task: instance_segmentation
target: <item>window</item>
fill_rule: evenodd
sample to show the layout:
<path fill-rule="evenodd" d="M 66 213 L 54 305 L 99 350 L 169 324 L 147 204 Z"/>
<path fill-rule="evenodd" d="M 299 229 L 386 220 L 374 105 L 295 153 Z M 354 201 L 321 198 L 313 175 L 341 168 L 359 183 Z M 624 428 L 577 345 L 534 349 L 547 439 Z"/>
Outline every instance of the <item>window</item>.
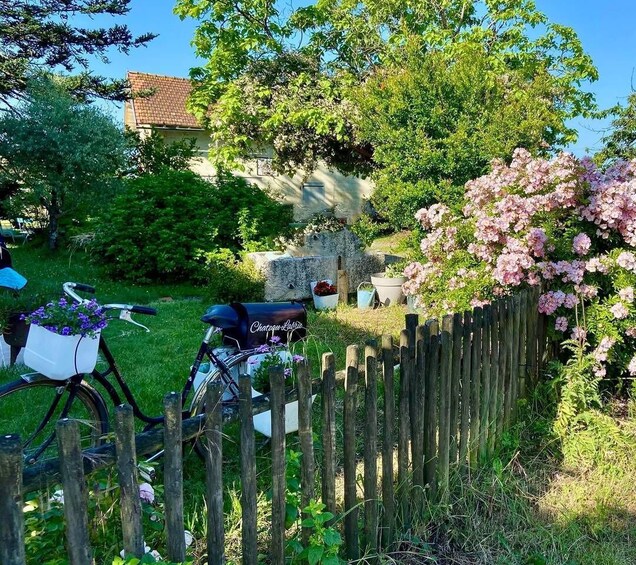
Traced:
<path fill-rule="evenodd" d="M 302 187 L 302 205 L 314 207 L 315 206 L 328 207 L 324 182 L 311 181 L 303 184 Z"/>

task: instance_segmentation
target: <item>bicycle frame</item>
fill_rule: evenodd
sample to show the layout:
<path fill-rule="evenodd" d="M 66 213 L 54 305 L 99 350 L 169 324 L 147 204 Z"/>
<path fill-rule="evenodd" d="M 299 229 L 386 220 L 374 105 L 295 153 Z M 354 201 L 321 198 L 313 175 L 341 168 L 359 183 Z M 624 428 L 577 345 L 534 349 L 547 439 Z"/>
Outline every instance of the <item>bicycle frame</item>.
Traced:
<path fill-rule="evenodd" d="M 96 369 L 90 374 L 104 389 L 115 406 L 122 403 L 121 393 L 125 401 L 131 405 L 135 417 L 147 424 L 145 430 L 164 422 L 164 416 L 149 416 L 143 412 L 118 367 L 114 357 L 102 335 L 100 339 L 99 349 L 108 365 L 107 369 L 101 372 Z M 207 357 L 218 371 L 227 391 L 231 396 L 232 401 L 238 400 L 238 387 L 230 372 L 230 368 L 214 351 L 210 345 L 210 341 L 215 332 L 215 328 L 210 327 L 206 332 L 198 351 L 189 374 L 181 391 L 182 405 L 186 406 L 186 401 L 193 387 L 195 378 L 203 361 Z M 239 351 L 239 355 L 247 357 L 254 352 L 251 350 Z M 120 390 L 120 392 L 107 377 L 113 375 Z M 190 410 L 184 409 L 182 414 L 184 418 L 190 416 Z M 81 381 L 71 381 L 71 386 L 77 386 Z"/>

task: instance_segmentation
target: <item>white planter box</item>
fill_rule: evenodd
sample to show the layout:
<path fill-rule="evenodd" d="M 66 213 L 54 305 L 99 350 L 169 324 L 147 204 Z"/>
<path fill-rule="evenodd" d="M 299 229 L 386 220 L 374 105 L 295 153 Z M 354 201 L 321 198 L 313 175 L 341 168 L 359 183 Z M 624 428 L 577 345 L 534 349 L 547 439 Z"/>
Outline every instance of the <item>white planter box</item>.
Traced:
<path fill-rule="evenodd" d="M 31 323 L 24 355 L 24 363 L 32 369 L 54 380 L 65 380 L 77 374 L 90 373 L 96 365 L 99 342 L 99 331 L 95 337 L 67 336 L 56 334 L 37 325 Z"/>

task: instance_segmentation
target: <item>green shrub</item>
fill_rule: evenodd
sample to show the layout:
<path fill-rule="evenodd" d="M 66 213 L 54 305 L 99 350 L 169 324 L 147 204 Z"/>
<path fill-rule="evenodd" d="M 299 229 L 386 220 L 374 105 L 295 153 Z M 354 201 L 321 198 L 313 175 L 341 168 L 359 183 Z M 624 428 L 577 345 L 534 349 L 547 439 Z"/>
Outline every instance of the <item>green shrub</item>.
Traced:
<path fill-rule="evenodd" d="M 372 242 L 388 230 L 388 225 L 376 221 L 367 214 L 363 214 L 353 222 L 349 228 L 362 242 L 366 247 L 370 246 Z"/>
<path fill-rule="evenodd" d="M 262 301 L 264 297 L 264 279 L 249 259 L 237 260 L 230 249 L 219 249 L 218 251 L 207 253 L 205 257 L 206 262 L 205 271 L 207 282 L 208 300 L 215 302 L 226 303 L 235 301 L 246 302 L 255 302 Z"/>
<path fill-rule="evenodd" d="M 293 220 L 293 210 L 291 206 L 282 203 L 265 190 L 227 172 L 221 171 L 212 183 L 207 206 L 214 211 L 214 224 L 216 228 L 215 247 L 231 249 L 237 251 L 243 249 L 256 250 L 265 247 L 272 248 L 274 238 L 286 234 L 290 229 L 290 224 Z"/>
<path fill-rule="evenodd" d="M 98 221 L 95 229 L 94 257 L 112 276 L 139 282 L 155 281 L 201 280 L 202 252 L 213 248 L 217 231 L 215 220 L 218 204 L 210 205 L 211 185 L 190 171 L 164 170 L 158 174 L 146 175 L 127 181 L 126 189 L 113 199 L 112 203 Z"/>

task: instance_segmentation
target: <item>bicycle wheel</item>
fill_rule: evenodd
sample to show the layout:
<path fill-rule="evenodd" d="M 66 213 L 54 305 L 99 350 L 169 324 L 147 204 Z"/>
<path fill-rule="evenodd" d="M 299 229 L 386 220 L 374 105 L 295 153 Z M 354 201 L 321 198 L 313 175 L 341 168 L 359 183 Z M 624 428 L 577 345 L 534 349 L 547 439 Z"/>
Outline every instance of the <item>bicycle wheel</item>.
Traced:
<path fill-rule="evenodd" d="M 25 466 L 56 457 L 58 450 L 55 426 L 58 420 L 66 417 L 78 420 L 79 424 L 82 450 L 100 444 L 108 430 L 108 414 L 103 400 L 94 388 L 84 382 L 78 383 L 71 380 L 65 381 L 54 381 L 40 375 L 34 375 L 27 380 L 20 379 L 0 387 L 0 435 L 18 433 L 23 443 Z"/>

